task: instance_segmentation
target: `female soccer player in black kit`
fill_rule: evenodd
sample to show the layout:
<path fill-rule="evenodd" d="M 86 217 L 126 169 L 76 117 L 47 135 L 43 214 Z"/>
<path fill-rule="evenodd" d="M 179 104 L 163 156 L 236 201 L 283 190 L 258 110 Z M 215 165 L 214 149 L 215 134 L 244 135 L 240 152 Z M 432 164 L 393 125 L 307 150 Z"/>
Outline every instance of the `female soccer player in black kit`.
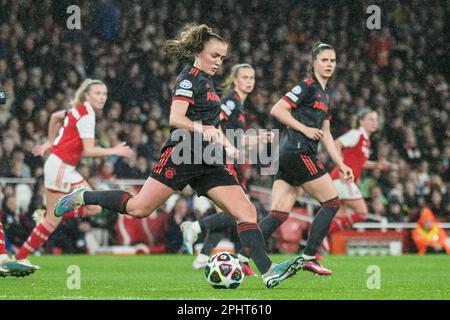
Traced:
<path fill-rule="evenodd" d="M 230 130 L 236 133 L 238 129 L 244 132 L 247 128 L 247 121 L 244 112 L 244 103 L 248 95 L 253 91 L 255 83 L 255 70 L 248 64 L 236 64 L 232 68 L 223 85 L 224 93 L 221 103 L 221 127 L 223 131 Z M 218 210 L 218 214 L 209 216 L 199 221 L 194 222 L 186 221 L 180 226 L 183 232 L 184 244 L 189 254 L 193 254 L 193 245 L 201 231 L 205 233 L 202 250 L 193 263 L 193 267 L 197 269 L 204 268 L 209 258 L 211 251 L 219 242 L 219 241 L 227 236 L 232 239 L 236 239 L 236 236 L 232 229 L 236 229 L 236 222 L 234 218 L 228 214 Z M 240 165 L 235 163 L 226 165 L 228 169 L 233 175 L 247 193 L 247 184 Z M 258 143 L 258 136 L 245 135 L 237 135 L 241 140 L 241 144 L 243 147 L 247 145 L 254 145 Z M 248 264 L 243 264 L 245 275 L 255 275 Z M 262 142 L 268 143 L 273 137 L 273 133 L 269 133 L 265 136 L 260 137 Z"/>
<path fill-rule="evenodd" d="M 215 90 L 212 78 L 222 64 L 227 52 L 227 42 L 205 25 L 191 25 L 184 28 L 177 38 L 166 42 L 165 47 L 170 54 L 179 57 L 194 57 L 194 64 L 184 69 L 178 77 L 173 93 L 169 124 L 175 128 L 163 147 L 160 159 L 153 168 L 152 173 L 138 194 L 134 196 L 122 190 L 90 191 L 80 188 L 60 199 L 55 208 L 55 215 L 60 216 L 78 206 L 95 204 L 111 210 L 137 217 L 146 217 L 163 204 L 177 190 L 181 190 L 188 184 L 200 195 L 205 195 L 221 208 L 237 219 L 239 239 L 242 245 L 250 255 L 263 277 L 263 281 L 268 288 L 273 288 L 282 281 L 295 274 L 300 267 L 300 257 L 295 258 L 273 265 L 267 254 L 263 237 L 256 221 L 256 209 L 247 198 L 234 177 L 228 172 L 223 164 L 208 164 L 203 157 L 203 151 L 211 144 L 219 143 L 225 146 L 228 142 L 219 129 L 220 99 Z M 188 156 L 190 161 L 179 162 L 181 154 L 175 155 L 179 151 L 178 144 L 190 146 L 190 150 L 182 149 L 182 156 Z M 196 135 L 203 139 L 199 153 L 191 137 Z"/>
<path fill-rule="evenodd" d="M 322 207 L 318 212 L 312 224 L 305 249 L 301 258 L 302 262 L 302 269 L 310 271 L 320 275 L 332 275 L 331 271 L 321 266 L 316 259 L 316 251 L 327 234 L 333 219 L 340 206 L 340 201 L 334 185 L 329 175 L 323 166 L 316 158 L 318 142 L 322 143 L 339 169 L 345 180 L 353 182 L 353 174 L 352 169 L 345 165 L 342 158 L 336 148 L 330 130 L 331 109 L 329 92 L 326 88 L 326 84 L 333 74 L 336 66 L 336 54 L 332 47 L 323 43 L 316 43 L 311 50 L 311 75 L 299 83 L 278 102 L 272 107 L 271 114 L 287 127 L 280 144 L 279 170 L 275 177 L 272 192 L 271 213 L 258 223 L 266 241 L 287 218 L 294 205 L 301 187 L 310 195 L 321 203 Z"/>

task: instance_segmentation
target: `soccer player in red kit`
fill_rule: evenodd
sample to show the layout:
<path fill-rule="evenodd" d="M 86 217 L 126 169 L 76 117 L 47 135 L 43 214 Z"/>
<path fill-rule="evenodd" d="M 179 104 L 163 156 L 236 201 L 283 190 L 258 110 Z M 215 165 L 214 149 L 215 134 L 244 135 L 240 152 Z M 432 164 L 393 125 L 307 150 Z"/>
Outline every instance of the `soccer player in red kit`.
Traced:
<path fill-rule="evenodd" d="M 3 228 L 1 221 L 0 224 L 0 277 L 10 276 L 14 276 L 18 277 L 22 276 L 26 276 L 36 271 L 36 267 L 32 266 L 16 261 L 10 260 L 7 254 L 5 244 L 5 240 Z"/>
<path fill-rule="evenodd" d="M 336 149 L 341 152 L 346 165 L 353 169 L 354 177 L 354 182 L 350 183 L 343 181 L 338 168 L 336 166 L 330 174 L 338 192 L 342 205 L 335 218 L 330 228 L 329 233 L 330 234 L 336 231 L 350 228 L 352 224 L 366 220 L 368 212 L 367 206 L 357 185 L 359 183 L 363 169 L 376 169 L 374 168 L 385 169 L 390 165 L 384 161 L 377 162 L 368 160 L 370 153 L 370 135 L 378 129 L 378 117 L 377 112 L 368 108 L 362 108 L 358 113 L 359 128 L 350 130 L 346 133 L 335 140 Z M 353 211 L 350 215 L 346 215 L 347 208 Z"/>
<path fill-rule="evenodd" d="M 84 186 L 90 189 L 89 185 L 75 169 L 82 156 L 93 157 L 103 157 L 115 155 L 123 157 L 132 157 L 132 150 L 123 143 L 112 148 L 103 148 L 95 146 L 95 110 L 103 110 L 107 97 L 107 87 L 102 81 L 93 79 L 86 79 L 76 93 L 72 109 L 53 112 L 49 123 L 48 142 L 37 146 L 33 150 L 34 155 L 43 156 L 46 151 L 51 148 L 50 154 L 47 159 L 44 166 L 44 182 L 46 190 L 46 203 L 47 209 L 44 219 L 38 223 L 27 240 L 15 255 L 16 260 L 30 265 L 27 256 L 43 245 L 63 219 L 54 215 L 53 210 L 57 200 L 77 187 Z M 68 218 L 76 216 L 81 216 L 85 213 L 92 215 L 99 213 L 101 209 L 98 205 L 85 208 L 78 209 L 68 214 Z"/>

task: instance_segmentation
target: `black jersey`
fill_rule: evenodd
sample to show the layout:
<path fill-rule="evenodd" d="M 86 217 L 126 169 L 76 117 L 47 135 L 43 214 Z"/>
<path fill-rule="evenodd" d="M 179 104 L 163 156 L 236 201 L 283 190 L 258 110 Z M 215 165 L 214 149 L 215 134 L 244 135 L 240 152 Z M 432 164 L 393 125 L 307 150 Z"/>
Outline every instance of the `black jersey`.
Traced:
<path fill-rule="evenodd" d="M 211 76 L 195 67 L 191 66 L 184 69 L 177 78 L 176 84 L 173 90 L 173 100 L 180 100 L 187 101 L 189 104 L 186 115 L 191 121 L 200 122 L 204 125 L 211 125 L 218 128 L 220 121 L 220 106 L 221 100 L 215 90 L 214 84 Z M 181 142 L 172 140 L 173 131 L 177 129 L 172 129 L 171 134 L 163 147 L 173 146 Z M 203 141 L 203 147 L 207 146 L 209 142 Z M 193 138 L 193 133 L 190 134 Z"/>
<path fill-rule="evenodd" d="M 230 92 L 223 96 L 221 103 L 221 113 L 222 115 L 221 126 L 224 132 L 228 129 L 234 130 L 239 129 L 245 130 L 247 126 L 246 117 L 245 119 L 244 110 L 240 97 L 237 92 Z"/>
<path fill-rule="evenodd" d="M 227 134 L 227 130 L 233 130 L 233 135 L 234 141 L 228 136 L 230 143 L 237 147 L 241 145 L 238 141 L 240 137 L 235 130 L 243 129 L 242 135 L 247 128 L 247 122 L 244 113 L 244 109 L 239 94 L 236 92 L 229 92 L 222 97 L 221 112 L 221 126 L 226 136 Z M 236 162 L 232 164 L 227 164 L 228 171 L 235 177 L 245 192 L 248 192 L 248 179 L 245 178 L 244 170 L 249 166 L 247 165 L 240 165 Z"/>
<path fill-rule="evenodd" d="M 292 116 L 304 125 L 310 127 L 321 129 L 324 121 L 331 119 L 331 114 L 330 95 L 328 90 L 323 90 L 320 84 L 315 77 L 308 77 L 302 81 L 286 94 L 282 99 L 291 105 Z M 316 155 L 319 142 L 308 138 L 300 132 L 287 127 L 281 141 L 280 153 L 298 152 L 312 155 Z"/>

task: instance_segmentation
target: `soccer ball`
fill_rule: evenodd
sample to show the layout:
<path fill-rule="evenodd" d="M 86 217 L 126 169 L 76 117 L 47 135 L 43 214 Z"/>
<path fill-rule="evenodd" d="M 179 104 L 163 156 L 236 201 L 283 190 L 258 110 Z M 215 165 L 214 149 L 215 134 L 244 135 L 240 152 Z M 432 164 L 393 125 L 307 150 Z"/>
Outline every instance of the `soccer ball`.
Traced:
<path fill-rule="evenodd" d="M 244 273 L 241 266 L 239 259 L 234 255 L 230 253 L 226 252 L 219 252 L 211 257 L 208 262 L 205 268 L 205 275 L 206 279 L 214 289 L 234 289 L 238 288 L 244 279 Z"/>

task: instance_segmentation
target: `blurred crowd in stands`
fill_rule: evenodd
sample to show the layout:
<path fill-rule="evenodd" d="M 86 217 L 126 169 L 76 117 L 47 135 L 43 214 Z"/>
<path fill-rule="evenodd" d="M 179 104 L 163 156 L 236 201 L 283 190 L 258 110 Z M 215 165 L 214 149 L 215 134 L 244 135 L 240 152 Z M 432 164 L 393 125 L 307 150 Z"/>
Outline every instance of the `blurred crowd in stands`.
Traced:
<path fill-rule="evenodd" d="M 371 159 L 383 159 L 391 164 L 389 171 L 372 170 L 365 173 L 360 185 L 371 212 L 385 217 L 392 222 L 417 222 L 421 208 L 427 204 L 440 222 L 450 221 L 450 135 L 449 58 L 446 34 L 450 9 L 443 1 L 430 0 L 425 7 L 419 0 L 407 4 L 397 0 L 385 2 L 381 7 L 381 30 L 369 30 L 366 25 L 368 1 L 349 2 L 345 1 L 290 1 L 227 0 L 203 1 L 186 0 L 114 1 L 75 1 L 81 7 L 81 30 L 68 30 L 66 9 L 73 1 L 0 0 L 0 87 L 7 92 L 7 103 L 0 106 L 0 177 L 36 178 L 36 184 L 2 184 L 0 214 L 11 248 L 22 244 L 34 225 L 32 214 L 35 209 L 43 208 L 42 159 L 31 154 L 31 147 L 46 140 L 49 117 L 52 112 L 69 107 L 69 103 L 81 81 L 87 77 L 103 79 L 108 87 L 108 100 L 102 116 L 98 116 L 96 133 L 99 145 L 107 147 L 126 141 L 136 152 L 134 160 L 112 157 L 105 160 L 83 159 L 79 172 L 97 188 L 116 188 L 116 179 L 143 179 L 147 177 L 169 131 L 168 118 L 172 89 L 178 72 L 189 62 L 170 58 L 161 49 L 162 42 L 172 37 L 187 22 L 207 23 L 231 43 L 223 69 L 216 78 L 219 83 L 234 63 L 250 63 L 256 69 L 256 87 L 245 105 L 250 128 L 276 128 L 280 125 L 268 115 L 271 107 L 307 73 L 310 47 L 318 40 L 334 45 L 337 53 L 337 72 L 331 84 L 333 112 L 332 131 L 335 138 L 355 125 L 358 108 L 369 107 L 377 110 L 380 118 L 380 129 L 372 138 Z M 46 248 L 53 252 L 83 252 L 87 249 L 85 233 L 94 228 L 109 230 L 105 241 L 110 244 L 123 243 L 116 216 L 105 213 L 96 218 L 65 222 L 55 234 Z M 181 236 L 177 227 L 183 220 L 201 217 L 205 213 L 193 208 L 191 193 L 187 190 L 174 208 L 161 208 L 152 240 L 155 247 L 163 245 L 170 253 L 181 250 Z M 256 167 L 250 174 L 250 184 L 270 188 L 273 177 L 259 175 Z M 330 165 L 330 158 L 322 151 L 319 158 Z M 258 203 L 262 215 L 265 203 Z"/>

